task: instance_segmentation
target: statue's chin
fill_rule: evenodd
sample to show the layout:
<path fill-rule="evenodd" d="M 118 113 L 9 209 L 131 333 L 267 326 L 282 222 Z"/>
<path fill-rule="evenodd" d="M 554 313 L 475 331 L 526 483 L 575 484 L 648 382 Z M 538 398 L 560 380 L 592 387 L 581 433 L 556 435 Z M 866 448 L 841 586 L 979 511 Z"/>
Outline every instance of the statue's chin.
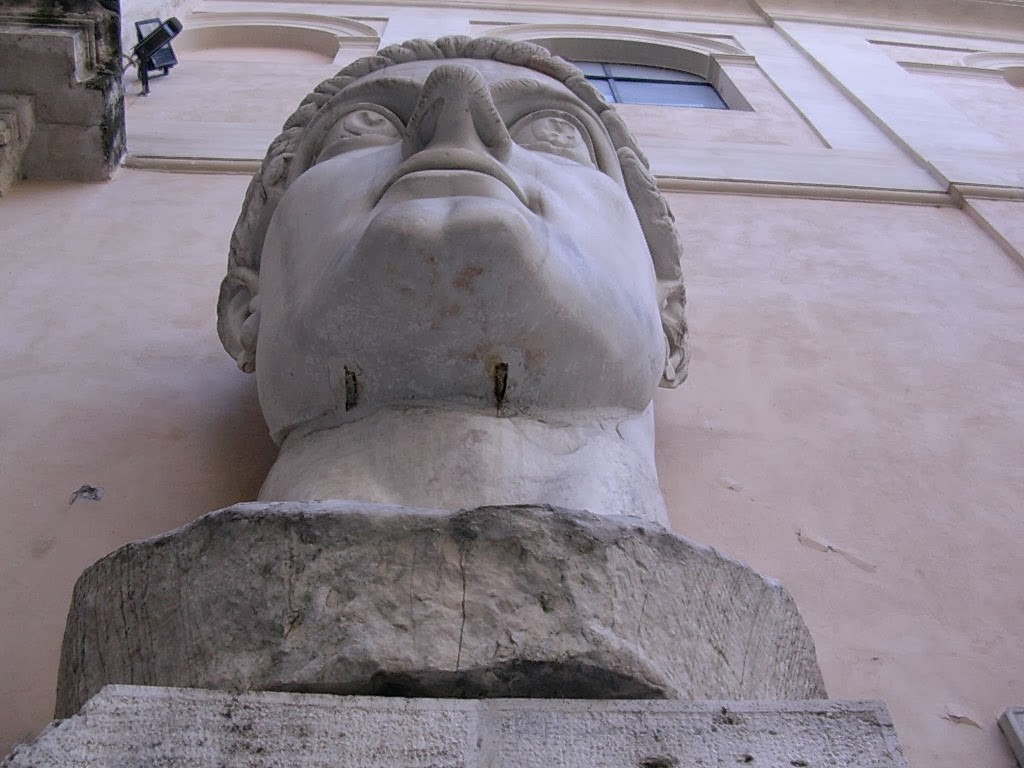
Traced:
<path fill-rule="evenodd" d="M 386 405 L 436 405 L 469 410 L 530 414 L 565 409 L 622 409 L 639 412 L 649 404 L 663 367 L 664 345 L 655 297 L 640 285 L 623 285 L 579 251 L 572 233 L 559 232 L 514 199 L 461 196 L 393 201 L 377 208 L 354 247 L 325 236 L 315 245 L 322 268 L 317 278 L 287 287 L 293 301 L 265 302 L 260 330 L 258 376 L 262 407 L 275 436 L 314 421 L 356 420 Z"/>

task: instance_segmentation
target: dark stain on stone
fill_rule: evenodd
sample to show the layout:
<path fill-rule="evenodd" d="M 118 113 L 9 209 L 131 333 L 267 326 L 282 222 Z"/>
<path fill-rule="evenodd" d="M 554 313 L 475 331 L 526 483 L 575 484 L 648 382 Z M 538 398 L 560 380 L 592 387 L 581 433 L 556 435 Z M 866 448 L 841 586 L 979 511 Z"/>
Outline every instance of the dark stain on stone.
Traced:
<path fill-rule="evenodd" d="M 459 699 L 506 698 L 668 699 L 667 692 L 633 676 L 595 667 L 586 660 L 567 659 L 560 662 L 536 662 L 519 660 L 454 671 L 432 670 L 377 670 L 367 676 L 354 677 L 344 681 L 294 682 L 267 686 L 266 690 L 337 695 L 361 695 L 408 698 L 455 698 Z M 677 761 L 664 757 L 665 762 L 651 764 L 650 768 L 675 768 Z"/>
<path fill-rule="evenodd" d="M 472 290 L 472 281 L 483 273 L 483 268 L 478 266 L 467 266 L 460 271 L 453 281 L 453 286 L 459 290 L 468 291 Z"/>
<path fill-rule="evenodd" d="M 358 403 L 359 387 L 356 372 L 345 366 L 344 370 L 345 384 L 345 410 L 348 411 L 356 407 Z"/>
<path fill-rule="evenodd" d="M 507 394 L 508 378 L 508 364 L 504 362 L 499 362 L 494 367 L 492 375 L 494 386 L 493 390 L 497 409 L 500 410 L 505 400 Z"/>
<path fill-rule="evenodd" d="M 653 756 L 641 759 L 638 763 L 639 768 L 675 768 L 678 764 L 678 759 L 672 756 Z"/>
<path fill-rule="evenodd" d="M 729 711 L 727 707 L 722 707 L 718 713 L 714 717 L 712 722 L 716 725 L 735 725 L 740 723 L 740 719 L 734 714 Z"/>
<path fill-rule="evenodd" d="M 91 485 L 85 484 L 71 494 L 69 501 L 69 506 L 79 499 L 89 501 L 98 502 L 103 498 L 104 492 L 102 487 L 96 487 Z"/>

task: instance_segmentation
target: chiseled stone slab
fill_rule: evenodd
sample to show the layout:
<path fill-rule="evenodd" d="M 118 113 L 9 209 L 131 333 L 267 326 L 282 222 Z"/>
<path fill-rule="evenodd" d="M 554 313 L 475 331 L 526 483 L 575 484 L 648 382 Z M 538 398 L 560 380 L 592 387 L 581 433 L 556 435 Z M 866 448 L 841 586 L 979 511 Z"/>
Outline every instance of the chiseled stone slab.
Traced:
<path fill-rule="evenodd" d="M 58 684 L 57 717 L 67 717 L 109 683 L 334 694 L 451 697 L 766 699 L 825 698 L 825 692 L 810 635 L 790 595 L 778 584 L 738 562 L 643 520 L 547 507 L 487 507 L 456 513 L 336 501 L 242 504 L 210 514 L 160 537 L 127 545 L 86 570 L 76 585 L 65 634 Z"/>
<path fill-rule="evenodd" d="M 268 692 L 235 694 L 194 689 L 108 686 L 74 717 L 51 724 L 34 742 L 15 748 L 2 768 L 195 766 L 421 768 L 659 768 L 748 765 L 777 767 L 906 768 L 893 726 L 882 702 L 831 701 L 765 702 L 549 700 L 499 699 L 477 700 L 352 697 Z"/>
<path fill-rule="evenodd" d="M 1013 753 L 1019 764 L 1024 765 L 1024 707 L 1012 707 L 1007 709 L 999 719 L 999 725 L 1010 746 Z"/>

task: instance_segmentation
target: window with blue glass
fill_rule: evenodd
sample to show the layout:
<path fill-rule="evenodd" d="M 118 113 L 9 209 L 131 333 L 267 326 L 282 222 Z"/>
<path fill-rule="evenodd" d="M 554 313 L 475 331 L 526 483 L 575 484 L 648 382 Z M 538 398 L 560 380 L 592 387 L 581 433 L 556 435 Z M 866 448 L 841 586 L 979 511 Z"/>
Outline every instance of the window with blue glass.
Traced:
<path fill-rule="evenodd" d="M 609 102 L 627 104 L 644 104 L 719 109 L 729 109 L 712 84 L 702 77 L 690 73 L 664 68 L 634 65 L 576 61 L 575 65 L 579 67 L 589 82 L 597 88 Z"/>

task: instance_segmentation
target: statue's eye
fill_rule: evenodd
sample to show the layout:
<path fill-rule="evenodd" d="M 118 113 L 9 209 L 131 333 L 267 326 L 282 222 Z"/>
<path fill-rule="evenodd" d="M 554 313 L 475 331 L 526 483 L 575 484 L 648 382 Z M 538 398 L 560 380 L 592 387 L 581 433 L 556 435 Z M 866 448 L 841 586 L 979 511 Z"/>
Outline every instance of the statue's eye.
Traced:
<path fill-rule="evenodd" d="M 386 113 L 380 108 L 376 109 L 363 108 L 352 111 L 343 116 L 335 126 L 338 130 L 348 136 L 359 136 L 372 135 L 398 139 L 400 132 L 396 124 L 397 118 L 391 113 Z"/>
<path fill-rule="evenodd" d="M 518 120 L 510 126 L 509 133 L 515 142 L 526 149 L 554 154 L 585 165 L 596 166 L 596 157 L 589 133 L 578 118 L 567 112 L 551 109 L 533 112 Z"/>
<path fill-rule="evenodd" d="M 354 149 L 394 143 L 401 140 L 402 130 L 402 123 L 396 115 L 380 105 L 359 105 L 343 114 L 325 134 L 320 144 L 322 148 L 317 154 L 315 162 L 321 162 L 342 152 Z"/>

